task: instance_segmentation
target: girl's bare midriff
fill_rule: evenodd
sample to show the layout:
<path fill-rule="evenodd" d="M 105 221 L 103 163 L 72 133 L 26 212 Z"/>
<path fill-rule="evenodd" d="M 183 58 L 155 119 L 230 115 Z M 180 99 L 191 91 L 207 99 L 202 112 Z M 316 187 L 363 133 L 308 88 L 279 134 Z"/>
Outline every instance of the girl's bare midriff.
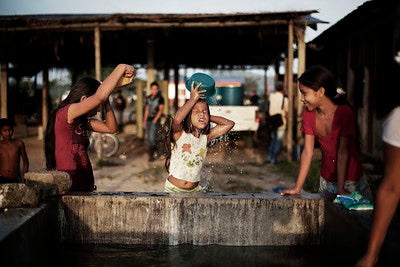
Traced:
<path fill-rule="evenodd" d="M 172 176 L 169 176 L 168 178 L 169 182 L 178 187 L 182 189 L 185 189 L 190 190 L 194 188 L 198 185 L 198 182 L 191 182 L 176 178 Z"/>

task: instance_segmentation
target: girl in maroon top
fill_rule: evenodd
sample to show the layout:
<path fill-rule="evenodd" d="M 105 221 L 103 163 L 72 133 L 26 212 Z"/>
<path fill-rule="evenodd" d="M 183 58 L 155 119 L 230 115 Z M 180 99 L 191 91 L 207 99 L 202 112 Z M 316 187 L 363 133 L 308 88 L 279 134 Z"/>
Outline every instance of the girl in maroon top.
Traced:
<path fill-rule="evenodd" d="M 115 133 L 117 130 L 117 124 L 113 110 L 109 101 L 109 97 L 122 77 L 132 80 L 135 74 L 135 69 L 131 66 L 120 63 L 102 83 L 93 78 L 87 77 L 83 78 L 76 83 L 72 88 L 66 99 L 64 99 L 52 113 L 47 124 L 45 138 L 45 146 L 46 166 L 48 170 L 66 171 L 70 175 L 72 182 L 71 191 L 91 191 L 95 190 L 93 171 L 87 151 L 89 143 L 88 130 L 105 133 Z M 94 118 L 101 104 L 104 104 L 105 121 Z"/>
<path fill-rule="evenodd" d="M 339 194 L 343 195 L 354 191 L 358 191 L 366 198 L 372 199 L 372 195 L 368 184 L 363 174 L 363 170 L 357 142 L 358 139 L 355 115 L 352 109 L 343 96 L 344 91 L 336 88 L 336 83 L 334 78 L 330 71 L 321 66 L 313 66 L 302 74 L 298 80 L 298 86 L 302 96 L 300 100 L 304 103 L 304 108 L 302 116 L 302 131 L 305 136 L 304 148 L 301 155 L 300 164 L 296 185 L 292 188 L 280 192 L 282 195 L 287 194 L 300 194 L 308 174 L 313 157 L 315 140 L 317 140 L 320 146 L 322 152 L 321 173 L 319 191 L 321 193 Z"/>

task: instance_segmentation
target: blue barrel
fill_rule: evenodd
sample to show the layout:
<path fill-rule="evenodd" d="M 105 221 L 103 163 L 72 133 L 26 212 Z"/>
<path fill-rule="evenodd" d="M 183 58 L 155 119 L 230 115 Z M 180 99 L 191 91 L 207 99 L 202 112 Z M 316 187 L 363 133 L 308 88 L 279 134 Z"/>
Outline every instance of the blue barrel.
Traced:
<path fill-rule="evenodd" d="M 232 105 L 239 106 L 244 105 L 244 87 L 240 86 L 230 86 L 228 87 L 218 87 L 219 90 L 216 92 L 219 92 L 221 105 Z M 218 96 L 217 94 L 217 98 L 219 98 Z"/>

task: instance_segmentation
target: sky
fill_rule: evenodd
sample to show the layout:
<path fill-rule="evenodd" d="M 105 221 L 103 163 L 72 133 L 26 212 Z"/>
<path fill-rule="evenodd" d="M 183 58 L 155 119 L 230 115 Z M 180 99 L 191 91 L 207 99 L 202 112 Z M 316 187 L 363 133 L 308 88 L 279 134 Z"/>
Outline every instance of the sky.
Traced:
<path fill-rule="evenodd" d="M 368 0 L 0 0 L 0 15 L 21 15 L 44 14 L 101 14 L 124 13 L 173 13 L 177 14 L 186 13 L 231 13 L 264 12 L 300 11 L 309 10 L 315 10 L 319 13 L 315 13 L 311 16 L 323 21 L 329 22 L 329 24 L 318 24 L 318 31 L 313 30 L 308 27 L 306 33 L 306 42 L 310 41 L 331 26 Z"/>

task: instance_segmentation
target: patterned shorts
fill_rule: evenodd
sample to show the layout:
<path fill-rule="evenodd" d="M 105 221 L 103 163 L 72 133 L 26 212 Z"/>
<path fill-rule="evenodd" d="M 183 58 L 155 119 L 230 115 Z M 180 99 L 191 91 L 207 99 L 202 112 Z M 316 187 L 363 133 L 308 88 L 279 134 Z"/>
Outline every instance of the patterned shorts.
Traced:
<path fill-rule="evenodd" d="M 178 187 L 173 184 L 167 179 L 166 179 L 164 187 L 164 192 L 171 193 L 188 193 L 201 192 L 203 188 L 201 187 L 203 186 L 197 185 L 195 188 L 191 189 L 183 189 Z"/>

